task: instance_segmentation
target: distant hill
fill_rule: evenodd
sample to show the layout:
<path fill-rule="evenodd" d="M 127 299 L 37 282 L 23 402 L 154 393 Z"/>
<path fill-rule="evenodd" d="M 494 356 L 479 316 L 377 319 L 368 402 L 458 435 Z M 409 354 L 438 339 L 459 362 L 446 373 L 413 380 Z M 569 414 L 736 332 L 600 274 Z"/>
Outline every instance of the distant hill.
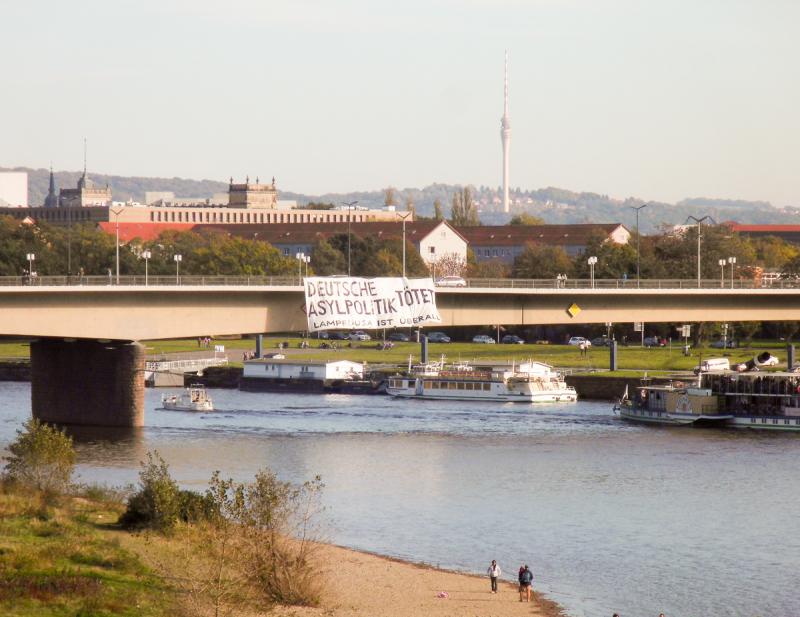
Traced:
<path fill-rule="evenodd" d="M 635 226 L 635 214 L 631 207 L 641 205 L 644 201 L 636 198 L 614 199 L 606 195 L 548 187 L 534 190 L 515 189 L 511 191 L 512 214 L 524 212 L 540 217 L 547 223 L 621 222 L 630 228 Z M 687 198 L 675 204 L 652 202 L 640 214 L 640 224 L 644 233 L 653 233 L 662 226 L 686 223 L 689 216 L 709 216 L 719 223 L 730 220 L 748 224 L 800 224 L 800 208 L 776 209 L 769 202 L 699 198 Z M 111 187 L 114 199 L 120 201 L 143 201 L 145 191 L 171 191 L 178 197 L 205 199 L 216 193 L 227 191 L 227 182 L 173 178 L 129 177 L 90 173 L 91 179 L 100 185 L 107 184 Z M 410 198 L 420 216 L 432 216 L 434 200 L 440 199 L 445 216 L 449 214 L 453 194 L 464 187 L 458 185 L 432 184 L 422 188 L 394 189 L 396 207 L 402 211 Z M 295 200 L 301 205 L 311 202 L 339 204 L 358 200 L 359 206 L 377 208 L 384 206 L 385 189 L 371 191 L 312 195 L 288 191 L 279 192 L 282 199 Z M 511 216 L 499 211 L 500 187 L 470 186 L 484 224 L 505 224 Z M 49 170 L 19 167 L 0 170 L 28 172 L 29 182 L 29 203 L 33 205 L 43 204 L 49 182 Z M 82 173 L 60 171 L 54 173 L 57 188 L 75 186 Z"/>

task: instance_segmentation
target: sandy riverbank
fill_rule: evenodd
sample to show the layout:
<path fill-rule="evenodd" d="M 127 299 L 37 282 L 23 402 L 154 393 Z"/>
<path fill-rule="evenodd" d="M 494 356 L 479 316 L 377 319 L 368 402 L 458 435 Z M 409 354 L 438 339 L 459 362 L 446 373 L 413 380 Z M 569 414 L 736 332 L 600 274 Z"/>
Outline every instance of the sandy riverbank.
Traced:
<path fill-rule="evenodd" d="M 325 544 L 316 556 L 326 579 L 328 589 L 323 606 L 316 609 L 289 607 L 276 609 L 272 614 L 281 617 L 314 617 L 324 615 L 328 617 L 405 617 L 416 615 L 439 617 L 514 617 L 519 616 L 558 617 L 562 615 L 559 606 L 536 593 L 531 603 L 520 603 L 516 585 L 508 582 L 501 583 L 498 594 L 491 594 L 489 578 L 452 572 Z M 437 593 L 447 591 L 448 599 L 437 598 Z M 517 566 L 506 566 L 516 572 Z"/>

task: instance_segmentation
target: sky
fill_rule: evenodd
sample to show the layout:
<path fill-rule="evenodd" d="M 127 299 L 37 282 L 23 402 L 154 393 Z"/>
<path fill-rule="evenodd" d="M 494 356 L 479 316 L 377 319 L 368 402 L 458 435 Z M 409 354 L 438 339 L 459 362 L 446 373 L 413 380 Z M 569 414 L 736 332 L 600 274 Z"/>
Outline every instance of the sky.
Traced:
<path fill-rule="evenodd" d="M 800 205 L 800 35 L 800 3 L 792 0 L 249 0 L 81 0 L 77 2 L 0 0 L 0 165 L 79 170 L 83 165 L 83 139 L 88 139 L 89 171 L 122 175 L 226 179 L 277 177 L 278 189 L 309 194 L 423 186 L 435 182 L 498 186 L 501 182 L 500 120 L 502 113 L 504 49 L 509 51 L 512 187 L 534 189 L 548 186 L 669 202 L 691 197 L 767 200 L 777 206 Z"/>

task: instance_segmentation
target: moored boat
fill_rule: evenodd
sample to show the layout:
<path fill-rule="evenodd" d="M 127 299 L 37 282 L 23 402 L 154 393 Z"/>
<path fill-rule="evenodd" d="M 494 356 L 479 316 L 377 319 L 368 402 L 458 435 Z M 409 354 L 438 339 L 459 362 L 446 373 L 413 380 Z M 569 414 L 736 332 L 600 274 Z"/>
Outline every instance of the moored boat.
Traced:
<path fill-rule="evenodd" d="M 644 383 L 630 397 L 624 395 L 616 409 L 622 419 L 638 422 L 669 425 L 721 426 L 727 427 L 800 431 L 800 373 L 788 372 L 755 372 L 715 371 L 700 374 L 695 385 L 688 386 L 678 382 L 656 385 Z"/>
<path fill-rule="evenodd" d="M 203 386 L 198 384 L 193 384 L 181 393 L 175 394 L 166 394 L 162 395 L 162 408 L 169 410 L 188 411 L 197 411 L 202 412 L 209 411 L 213 411 L 213 401 Z"/>
<path fill-rule="evenodd" d="M 467 400 L 499 400 L 505 402 L 539 403 L 552 402 L 573 402 L 577 400 L 577 394 L 574 388 L 566 384 L 562 375 L 544 363 L 530 361 L 511 365 L 472 365 L 465 363 L 446 365 L 443 357 L 441 361 L 410 367 L 404 375 L 396 375 L 388 379 L 387 393 L 393 396 L 411 398 Z"/>

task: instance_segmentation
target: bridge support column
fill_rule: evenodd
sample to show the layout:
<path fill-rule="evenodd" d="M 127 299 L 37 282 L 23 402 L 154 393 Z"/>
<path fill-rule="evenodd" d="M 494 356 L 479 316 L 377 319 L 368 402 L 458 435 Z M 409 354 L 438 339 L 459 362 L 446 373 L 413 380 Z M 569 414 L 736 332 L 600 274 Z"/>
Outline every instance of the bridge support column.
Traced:
<path fill-rule="evenodd" d="M 41 339 L 31 343 L 32 404 L 33 416 L 43 421 L 61 424 L 88 425 L 114 427 L 141 427 L 144 420 L 144 346 L 126 341 L 101 342 L 86 340 Z"/>

